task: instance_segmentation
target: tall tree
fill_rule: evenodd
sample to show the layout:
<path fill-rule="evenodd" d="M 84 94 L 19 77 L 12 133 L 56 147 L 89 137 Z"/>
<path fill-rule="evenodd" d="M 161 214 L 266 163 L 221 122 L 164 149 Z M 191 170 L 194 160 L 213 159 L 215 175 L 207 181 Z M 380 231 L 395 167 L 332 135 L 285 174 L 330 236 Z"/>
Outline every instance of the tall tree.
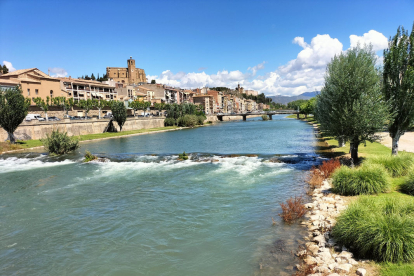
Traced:
<path fill-rule="evenodd" d="M 325 83 L 317 102 L 317 116 L 322 128 L 322 130 L 335 137 L 343 139 L 350 142 L 350 147 L 351 157 L 355 164 L 358 162 L 358 146 L 362 143 L 368 141 L 372 142 L 379 139 L 379 136 L 375 133 L 381 130 L 389 116 L 389 112 L 388 107 L 384 100 L 381 89 L 380 74 L 375 68 L 376 60 L 376 56 L 372 49 L 372 46 L 366 46 L 362 48 L 358 46 L 349 50 L 334 57 L 327 67 L 325 78 Z"/>
<path fill-rule="evenodd" d="M 410 35 L 403 27 L 399 27 L 396 34 L 388 43 L 388 49 L 384 50 L 383 86 L 385 99 L 390 105 L 392 119 L 387 127 L 392 140 L 392 155 L 397 155 L 399 139 L 406 131 L 414 121 L 414 25 Z"/>
<path fill-rule="evenodd" d="M 8 134 L 8 139 L 10 143 L 15 144 L 16 140 L 14 134 L 13 134 L 16 129 L 23 121 L 27 115 L 30 103 L 30 99 L 25 99 L 21 90 L 18 87 L 4 91 L 0 90 L 0 125 Z"/>
<path fill-rule="evenodd" d="M 151 80 L 151 84 L 156 84 L 156 80 Z"/>
<path fill-rule="evenodd" d="M 113 117 L 113 121 L 114 119 L 118 124 L 120 128 L 120 131 L 122 131 L 122 128 L 126 120 L 127 116 L 127 111 L 125 106 L 123 102 L 116 101 L 112 103 L 111 108 L 112 113 Z"/>
<path fill-rule="evenodd" d="M 42 97 L 37 97 L 33 99 L 33 100 L 38 108 L 39 107 L 45 114 L 45 118 L 47 122 L 48 121 L 48 117 L 47 113 L 49 109 L 49 107 L 53 105 L 51 98 L 48 95 L 46 98 L 46 101 L 41 98 Z"/>
<path fill-rule="evenodd" d="M 93 73 L 92 72 L 91 79 L 92 80 L 96 80 L 96 79 Z"/>

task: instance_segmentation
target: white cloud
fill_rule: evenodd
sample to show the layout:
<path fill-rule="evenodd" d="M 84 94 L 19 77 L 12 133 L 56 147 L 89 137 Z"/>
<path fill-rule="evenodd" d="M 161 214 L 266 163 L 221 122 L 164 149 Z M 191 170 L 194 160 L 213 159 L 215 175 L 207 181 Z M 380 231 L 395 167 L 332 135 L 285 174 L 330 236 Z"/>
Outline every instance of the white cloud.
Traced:
<path fill-rule="evenodd" d="M 372 44 L 374 52 L 375 51 L 377 51 L 382 50 L 388 47 L 388 39 L 381 33 L 374 30 L 370 30 L 368 33 L 364 33 L 363 36 L 351 35 L 350 36 L 351 48 L 356 47 L 358 43 L 362 46 L 366 44 Z"/>
<path fill-rule="evenodd" d="M 16 70 L 12 65 L 12 63 L 7 61 L 3 61 L 3 65 L 5 65 L 9 70 L 9 72 L 12 72 Z"/>
<path fill-rule="evenodd" d="M 264 69 L 266 61 L 251 67 L 248 67 L 245 73 L 238 70 L 232 71 L 223 70 L 213 74 L 206 74 L 205 72 L 189 73 L 180 72 L 175 74 L 168 70 L 164 71 L 158 76 L 147 76 L 149 81 L 155 79 L 157 83 L 161 83 L 183 88 L 192 88 L 208 86 L 208 87 L 225 86 L 232 88 L 236 87 L 239 83 L 246 89 L 253 89 L 264 93 L 268 96 L 275 95 L 296 95 L 306 92 L 320 90 L 323 85 L 326 66 L 334 56 L 343 52 L 343 44 L 336 38 L 332 38 L 329 34 L 319 35 L 319 34 L 312 38 L 310 44 L 306 43 L 304 37 L 295 37 L 292 42 L 302 47 L 296 58 L 279 67 L 274 71 L 261 75 L 257 75 L 258 71 Z M 384 35 L 376 31 L 372 30 L 362 36 L 350 35 L 351 47 L 356 46 L 356 43 L 372 43 L 374 50 L 383 49 L 387 47 L 387 40 Z M 381 58 L 380 56 L 377 64 L 381 63 Z"/>
<path fill-rule="evenodd" d="M 66 77 L 68 74 L 66 70 L 62 68 L 49 68 L 50 72 L 52 77 Z"/>

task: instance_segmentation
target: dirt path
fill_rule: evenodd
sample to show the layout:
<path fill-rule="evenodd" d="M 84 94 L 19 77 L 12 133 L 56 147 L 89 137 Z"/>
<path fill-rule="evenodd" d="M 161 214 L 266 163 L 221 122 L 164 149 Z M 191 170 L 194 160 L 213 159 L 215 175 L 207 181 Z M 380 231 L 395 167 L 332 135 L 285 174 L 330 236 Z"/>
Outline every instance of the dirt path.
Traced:
<path fill-rule="evenodd" d="M 414 132 L 407 132 L 400 138 L 399 143 L 399 151 L 401 151 L 414 152 Z M 388 133 L 384 132 L 383 132 L 379 134 L 381 134 L 383 138 L 381 141 L 382 144 L 390 148 L 392 147 L 392 140 Z"/>

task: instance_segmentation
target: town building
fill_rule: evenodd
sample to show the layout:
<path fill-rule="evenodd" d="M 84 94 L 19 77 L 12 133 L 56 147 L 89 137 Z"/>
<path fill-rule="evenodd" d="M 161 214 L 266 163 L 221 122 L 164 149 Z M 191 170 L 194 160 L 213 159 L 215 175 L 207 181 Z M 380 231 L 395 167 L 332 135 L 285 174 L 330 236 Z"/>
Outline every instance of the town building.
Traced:
<path fill-rule="evenodd" d="M 127 61 L 127 67 L 107 67 L 106 70 L 107 77 L 114 80 L 116 82 L 132 85 L 133 84 L 142 84 L 147 83 L 146 75 L 144 69 L 136 68 L 135 61 L 131 56 Z"/>
<path fill-rule="evenodd" d="M 60 96 L 67 97 L 67 92 L 61 89 L 60 80 L 56 78 L 51 77 L 36 68 L 31 68 L 29 69 L 23 69 L 14 71 L 0 76 L 0 88 L 9 88 L 18 86 L 22 91 L 24 97 L 32 99 L 38 97 L 39 97 L 45 100 L 49 97 L 55 97 Z M 32 100 L 31 104 L 34 105 L 35 104 Z"/>
<path fill-rule="evenodd" d="M 197 95 L 193 96 L 193 98 L 194 104 L 198 105 L 202 105 L 204 108 L 205 115 L 206 114 L 212 114 L 216 113 L 216 110 L 214 102 L 214 97 L 211 95 L 205 94 L 207 95 Z"/>
<path fill-rule="evenodd" d="M 249 96 L 249 95 L 254 96 L 258 96 L 258 91 L 252 90 L 244 90 L 244 94 L 245 94 Z"/>
<path fill-rule="evenodd" d="M 57 78 L 60 82 L 61 90 L 67 93 L 67 97 L 72 97 L 75 101 L 83 99 L 85 100 L 90 99 L 118 100 L 117 93 L 115 90 L 116 87 L 105 83 L 102 83 L 98 81 L 79 79 L 68 77 L 70 78 Z"/>

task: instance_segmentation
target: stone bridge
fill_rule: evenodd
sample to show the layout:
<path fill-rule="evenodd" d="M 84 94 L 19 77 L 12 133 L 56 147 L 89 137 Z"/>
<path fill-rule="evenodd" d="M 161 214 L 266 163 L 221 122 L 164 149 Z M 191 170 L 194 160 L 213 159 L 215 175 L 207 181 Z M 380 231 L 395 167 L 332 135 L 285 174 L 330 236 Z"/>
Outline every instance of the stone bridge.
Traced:
<path fill-rule="evenodd" d="M 243 121 L 245 121 L 247 120 L 247 116 L 251 116 L 256 115 L 254 116 L 261 115 L 268 115 L 270 120 L 272 120 L 272 115 L 285 114 L 296 114 L 298 119 L 299 119 L 299 112 L 294 110 L 278 110 L 276 111 L 270 111 L 263 113 L 241 113 L 223 114 L 218 114 L 216 115 L 219 121 L 223 121 L 223 117 L 226 116 L 241 116 L 243 117 Z"/>

